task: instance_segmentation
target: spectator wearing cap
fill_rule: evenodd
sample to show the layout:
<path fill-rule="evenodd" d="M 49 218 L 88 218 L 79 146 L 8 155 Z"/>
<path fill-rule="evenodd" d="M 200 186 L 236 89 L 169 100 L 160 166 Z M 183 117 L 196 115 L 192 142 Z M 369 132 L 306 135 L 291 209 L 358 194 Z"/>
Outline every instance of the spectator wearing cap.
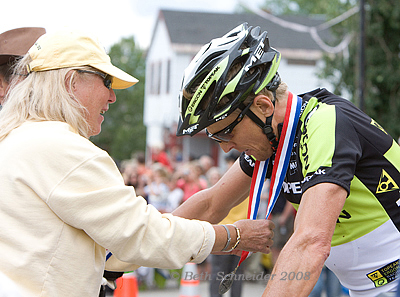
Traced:
<path fill-rule="evenodd" d="M 0 34 L 0 105 L 1 105 L 7 93 L 12 74 L 12 67 L 15 63 L 16 59 L 20 58 L 26 54 L 30 48 L 38 38 L 46 32 L 44 28 L 36 27 L 26 27 L 22 28 L 19 28 L 7 31 Z"/>
<path fill-rule="evenodd" d="M 88 139 L 92 136 L 100 133 L 104 115 L 116 100 L 114 89 L 126 89 L 137 83 L 137 79 L 113 65 L 101 44 L 90 36 L 76 32 L 65 31 L 52 34 L 43 34 L 15 66 L 15 72 L 25 76 L 24 80 L 12 79 L 9 92 L 0 114 L 0 220 L 4 227 L 0 229 L 0 253 L 4 256 L 0 264 L 0 271 L 18 285 L 23 296 L 98 296 L 104 269 L 111 271 L 131 271 L 141 265 L 150 267 L 169 268 L 182 267 L 189 261 L 200 263 L 212 252 L 235 247 L 241 250 L 268 252 L 271 244 L 272 233 L 266 220 L 255 221 L 243 220 L 229 227 L 232 238 L 223 226 L 214 226 L 206 222 L 181 218 L 159 212 L 142 198 L 137 196 L 133 187 L 125 185 L 122 176 L 112 158 Z M 235 240 L 237 229 L 242 235 L 243 240 Z"/>

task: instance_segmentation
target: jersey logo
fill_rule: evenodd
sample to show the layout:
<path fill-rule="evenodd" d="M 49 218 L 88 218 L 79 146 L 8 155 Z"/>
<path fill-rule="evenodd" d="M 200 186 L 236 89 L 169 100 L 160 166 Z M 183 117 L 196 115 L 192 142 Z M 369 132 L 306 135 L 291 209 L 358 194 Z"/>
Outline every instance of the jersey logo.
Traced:
<path fill-rule="evenodd" d="M 378 194 L 392 191 L 400 189 L 396 183 L 386 171 L 382 169 L 382 173 L 379 182 L 376 192 L 376 194 Z"/>
<path fill-rule="evenodd" d="M 379 287 L 391 282 L 395 280 L 398 269 L 399 264 L 399 260 L 396 260 L 380 268 L 379 269 L 367 274 L 366 276 L 374 283 L 375 287 Z"/>
<path fill-rule="evenodd" d="M 375 120 L 371 119 L 371 123 L 370 124 L 376 127 L 382 131 L 386 134 L 388 133 L 383 129 L 383 128 L 382 126 L 378 124 Z"/>
<path fill-rule="evenodd" d="M 345 219 L 350 219 L 351 217 L 350 213 L 349 213 L 345 210 L 343 209 L 337 220 L 337 223 L 341 223 L 340 220 L 340 218 Z"/>

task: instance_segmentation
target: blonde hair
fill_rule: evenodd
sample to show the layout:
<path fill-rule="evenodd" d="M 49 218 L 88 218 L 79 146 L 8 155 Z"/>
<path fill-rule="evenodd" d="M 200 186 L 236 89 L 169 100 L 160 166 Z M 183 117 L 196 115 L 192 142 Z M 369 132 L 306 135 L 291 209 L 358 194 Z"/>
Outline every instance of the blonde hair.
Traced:
<path fill-rule="evenodd" d="M 288 89 L 288 87 L 286 83 L 285 82 L 281 82 L 275 92 L 275 98 L 273 92 L 270 91 L 266 88 L 262 89 L 257 95 L 253 95 L 252 101 L 258 95 L 264 95 L 266 96 L 273 101 L 277 100 L 278 101 L 284 100 L 285 96 L 286 98 L 286 93 Z"/>
<path fill-rule="evenodd" d="M 58 121 L 67 123 L 82 136 L 88 138 L 89 136 L 90 128 L 85 116 L 87 112 L 85 108 L 66 87 L 66 83 L 72 84 L 72 81 L 76 72 L 72 73 L 68 82 L 66 80 L 67 73 L 72 70 L 91 68 L 92 67 L 83 67 L 67 68 L 38 72 L 29 73 L 22 81 L 20 77 L 25 76 L 26 70 L 26 66 L 30 61 L 29 55 L 26 55 L 16 66 L 11 84 L 10 91 L 0 112 L 0 140 L 3 140 L 11 131 L 27 121 Z"/>

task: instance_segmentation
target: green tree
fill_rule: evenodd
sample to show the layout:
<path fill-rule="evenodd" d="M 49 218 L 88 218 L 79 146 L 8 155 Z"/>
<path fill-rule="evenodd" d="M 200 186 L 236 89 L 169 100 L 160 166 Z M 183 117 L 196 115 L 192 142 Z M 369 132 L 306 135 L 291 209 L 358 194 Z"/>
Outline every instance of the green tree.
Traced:
<path fill-rule="evenodd" d="M 396 138 L 400 135 L 400 123 L 399 119 L 400 107 L 400 10 L 397 0 L 366 0 L 365 10 L 366 14 L 365 23 L 365 76 L 364 111 L 384 127 L 389 134 Z M 349 99 L 359 106 L 359 84 L 360 14 L 358 14 L 331 28 L 334 39 L 332 44 L 338 44 L 347 32 L 354 32 L 354 37 L 348 48 L 348 54 L 324 55 L 325 66 L 320 71 L 320 77 L 327 79 L 332 82 L 335 88 L 334 93 L 341 94 L 347 91 L 352 95 Z M 324 14 L 328 20 L 341 14 L 356 5 L 360 5 L 359 1 L 349 0 L 267 0 L 262 8 L 270 11 L 275 14 Z"/>
<path fill-rule="evenodd" d="M 366 15 L 365 22 L 365 74 L 364 111 L 385 128 L 387 132 L 396 138 L 400 135 L 400 123 L 399 121 L 400 109 L 400 9 L 395 0 L 367 0 L 365 8 Z M 326 66 L 321 73 L 325 78 L 332 79 L 336 77 L 335 84 L 338 91 L 345 89 L 353 95 L 353 102 L 359 105 L 359 91 L 358 87 L 360 74 L 359 69 L 359 63 L 360 39 L 358 34 L 349 47 L 349 58 L 345 59 L 343 55 L 329 56 L 325 56 Z M 353 30 L 359 33 L 359 14 L 356 22 L 348 24 L 347 30 Z M 341 75 L 333 75 L 338 73 L 339 71 Z"/>
<path fill-rule="evenodd" d="M 137 47 L 133 37 L 128 38 L 124 38 L 118 43 L 111 47 L 109 54 L 114 65 L 137 78 L 140 82 L 128 89 L 120 90 L 115 90 L 117 101 L 111 105 L 109 110 L 105 115 L 105 119 L 102 125 L 102 133 L 90 139 L 98 146 L 108 151 L 111 156 L 117 161 L 131 158 L 133 153 L 145 150 L 146 136 L 146 131 L 143 122 L 144 93 L 145 77 L 145 57 L 144 51 Z"/>

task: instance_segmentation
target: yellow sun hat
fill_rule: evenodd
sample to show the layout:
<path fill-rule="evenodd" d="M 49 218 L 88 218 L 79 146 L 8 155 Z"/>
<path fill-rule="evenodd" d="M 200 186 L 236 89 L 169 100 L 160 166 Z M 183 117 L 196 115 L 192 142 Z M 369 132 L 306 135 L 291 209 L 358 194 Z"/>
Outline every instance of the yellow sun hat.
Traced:
<path fill-rule="evenodd" d="M 110 58 L 107 54 L 104 48 L 97 39 L 84 33 L 77 31 L 59 31 L 51 34 L 48 33 L 41 36 L 33 45 L 28 52 L 32 60 L 28 66 L 28 72 L 37 72 L 65 68 L 81 66 L 91 66 L 113 77 L 112 84 L 112 89 L 127 89 L 139 81 L 137 79 L 113 65 Z"/>

